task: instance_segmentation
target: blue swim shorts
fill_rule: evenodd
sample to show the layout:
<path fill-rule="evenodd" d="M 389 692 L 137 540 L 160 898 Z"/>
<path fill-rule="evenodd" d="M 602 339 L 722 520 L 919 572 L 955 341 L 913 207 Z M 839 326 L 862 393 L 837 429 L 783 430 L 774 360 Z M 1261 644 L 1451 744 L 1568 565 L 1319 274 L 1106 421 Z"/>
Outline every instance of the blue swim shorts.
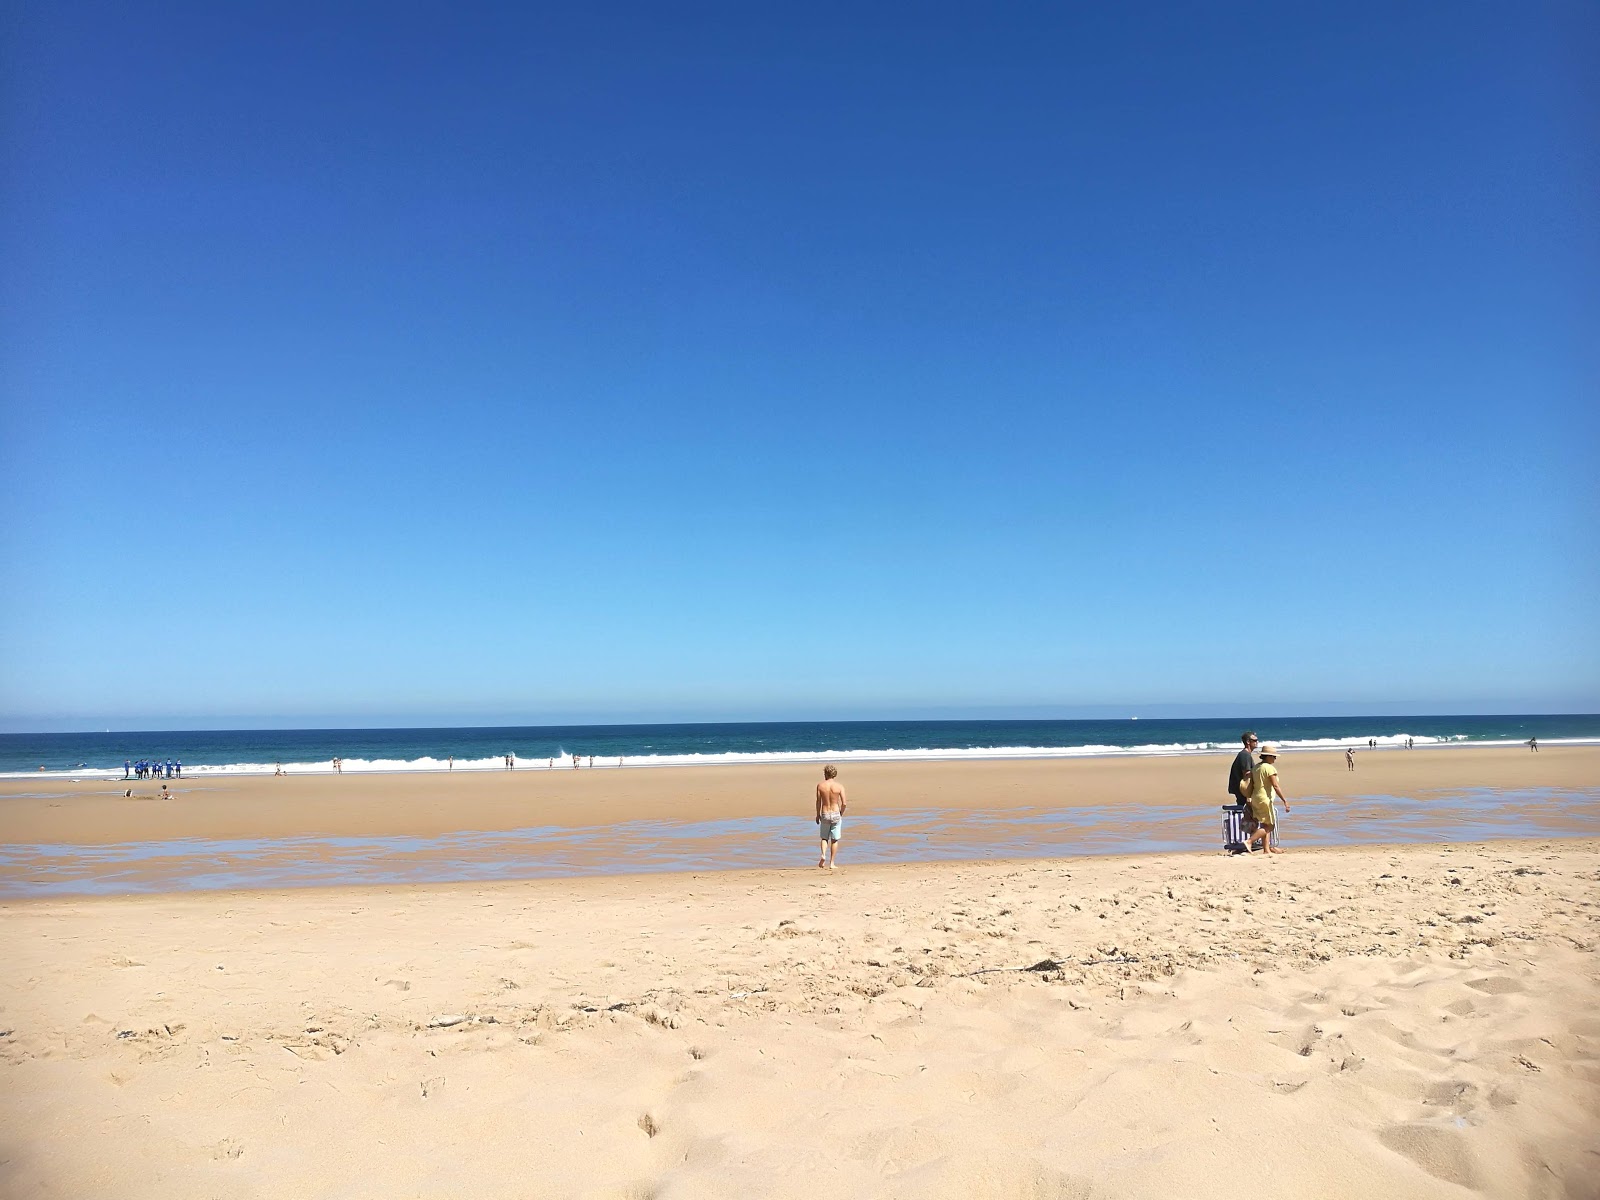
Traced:
<path fill-rule="evenodd" d="M 828 816 L 824 815 L 819 822 L 820 840 L 836 842 L 840 840 L 842 832 L 842 816 Z"/>

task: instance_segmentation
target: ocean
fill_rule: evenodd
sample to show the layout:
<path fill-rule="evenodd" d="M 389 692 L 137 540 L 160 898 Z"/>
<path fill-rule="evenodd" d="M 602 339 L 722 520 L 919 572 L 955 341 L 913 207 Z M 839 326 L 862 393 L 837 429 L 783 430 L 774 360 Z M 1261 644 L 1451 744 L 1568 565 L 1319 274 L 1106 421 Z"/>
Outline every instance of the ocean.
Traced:
<path fill-rule="evenodd" d="M 1240 730 L 1250 728 L 1286 749 L 1402 745 L 1409 737 L 1419 746 L 1518 744 L 1534 737 L 1549 743 L 1600 741 L 1600 715 L 1413 716 L 1082 720 L 981 720 L 716 723 L 453 728 L 107 732 L 0 734 L 0 777 L 121 778 L 125 760 L 181 761 L 185 777 L 226 774 L 330 772 L 336 756 L 347 773 L 503 769 L 509 753 L 520 769 L 571 766 L 574 757 L 627 767 L 733 763 L 1199 754 L 1237 746 Z"/>

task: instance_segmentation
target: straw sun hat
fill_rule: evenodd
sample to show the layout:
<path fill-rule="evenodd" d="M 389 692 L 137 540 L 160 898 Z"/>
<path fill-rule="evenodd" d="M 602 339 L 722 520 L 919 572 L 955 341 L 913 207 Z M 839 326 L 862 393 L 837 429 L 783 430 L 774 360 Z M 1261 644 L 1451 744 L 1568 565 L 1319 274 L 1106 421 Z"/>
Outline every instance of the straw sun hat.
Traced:
<path fill-rule="evenodd" d="M 1258 754 L 1261 757 L 1278 757 L 1278 750 L 1274 745 L 1269 743 L 1260 747 Z"/>

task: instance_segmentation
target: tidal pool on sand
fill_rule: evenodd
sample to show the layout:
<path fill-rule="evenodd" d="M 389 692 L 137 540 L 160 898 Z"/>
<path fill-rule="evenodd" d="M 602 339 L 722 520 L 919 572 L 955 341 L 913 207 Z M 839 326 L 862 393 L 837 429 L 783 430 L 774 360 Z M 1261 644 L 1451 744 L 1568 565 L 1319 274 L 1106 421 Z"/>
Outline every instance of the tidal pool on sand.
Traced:
<path fill-rule="evenodd" d="M 457 882 L 648 872 L 805 867 L 816 860 L 815 828 L 800 816 L 735 818 L 705 821 L 632 821 L 609 826 L 546 826 L 496 832 L 458 832 L 435 837 L 298 837 L 246 840 L 180 839 L 107 845 L 15 844 L 0 846 L 0 897 Z M 840 865 L 1042 857 L 1221 849 L 1221 808 L 1189 805 L 1118 805 L 1105 808 L 924 809 L 851 813 L 846 822 Z M 1600 836 L 1600 789 L 1468 789 L 1414 797 L 1368 796 L 1345 801 L 1306 796 L 1280 817 L 1280 840 L 1285 848 L 1382 843 L 1467 842 L 1506 838 Z"/>

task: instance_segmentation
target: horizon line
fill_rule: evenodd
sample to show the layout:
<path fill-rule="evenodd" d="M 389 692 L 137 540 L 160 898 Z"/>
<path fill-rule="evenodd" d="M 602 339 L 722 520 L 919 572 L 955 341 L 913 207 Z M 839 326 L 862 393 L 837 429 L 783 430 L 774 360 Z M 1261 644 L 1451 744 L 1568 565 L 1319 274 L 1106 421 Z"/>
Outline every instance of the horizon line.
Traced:
<path fill-rule="evenodd" d="M 1334 711 L 1311 711 L 1267 704 L 1253 710 L 1200 706 L 1082 706 L 1078 711 L 1024 714 L 1014 710 L 984 715 L 966 709 L 966 715 L 925 711 L 924 715 L 797 717 L 690 718 L 566 719 L 465 721 L 460 719 L 427 722 L 412 718 L 393 723 L 380 717 L 339 721 L 329 718 L 303 723 L 286 723 L 291 719 L 271 716 L 240 716 L 212 719 L 158 718 L 155 724 L 116 723 L 98 728 L 66 727 L 47 718 L 34 720 L 44 727 L 20 727 L 0 717 L 0 736 L 282 732 L 315 732 L 636 728 L 687 726 L 812 724 L 835 725 L 899 723 L 924 724 L 977 722 L 1022 723 L 1093 721 L 1273 720 L 1391 718 L 1423 718 L 1600 717 L 1600 711 L 1540 706 L 1522 708 L 1487 706 L 1469 708 L 1452 705 L 1433 708 L 1407 704 L 1380 705 L 1370 709 L 1332 702 L 1307 708 L 1338 709 Z"/>

